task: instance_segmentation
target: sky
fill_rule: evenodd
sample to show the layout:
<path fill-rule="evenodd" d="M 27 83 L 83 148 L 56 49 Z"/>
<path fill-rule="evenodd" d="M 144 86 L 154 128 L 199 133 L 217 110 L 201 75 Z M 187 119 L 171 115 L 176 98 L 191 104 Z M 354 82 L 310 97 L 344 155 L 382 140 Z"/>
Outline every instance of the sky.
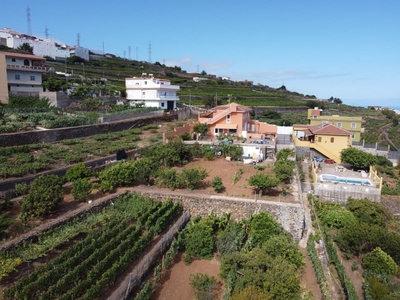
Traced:
<path fill-rule="evenodd" d="M 249 0 L 245 1 L 211 0 L 194 1 L 188 0 L 152 1 L 122 0 L 105 1 L 81 0 L 56 1 L 34 0 L 14 1 L 3 1 L 0 7 L 0 28 L 6 27 L 22 33 L 27 33 L 29 28 L 27 6 L 30 11 L 30 26 L 32 35 L 44 39 L 46 27 L 49 37 L 71 46 L 77 45 L 78 33 L 81 46 L 100 53 L 104 52 L 131 59 L 180 67 L 188 72 L 205 72 L 223 77 L 227 76 L 234 80 L 248 80 L 275 88 L 285 85 L 288 90 L 323 99 L 333 97 L 340 98 L 345 104 L 361 106 L 375 105 L 400 107 L 400 0 L 338 0 L 332 1 L 310 0 Z"/>

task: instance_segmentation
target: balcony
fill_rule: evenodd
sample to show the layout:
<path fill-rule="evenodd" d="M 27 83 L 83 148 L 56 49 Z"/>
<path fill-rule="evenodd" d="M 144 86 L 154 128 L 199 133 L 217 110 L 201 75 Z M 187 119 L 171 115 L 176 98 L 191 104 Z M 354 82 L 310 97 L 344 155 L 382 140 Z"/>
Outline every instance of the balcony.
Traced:
<path fill-rule="evenodd" d="M 177 96 L 169 96 L 159 95 L 157 96 L 158 100 L 174 101 L 178 101 L 179 99 L 179 97 Z M 146 99 L 145 97 L 144 99 Z"/>
<path fill-rule="evenodd" d="M 30 71 L 41 72 L 45 72 L 47 71 L 46 67 L 38 66 L 31 66 L 19 65 L 7 64 L 7 69 L 9 70 L 13 70 Z"/>

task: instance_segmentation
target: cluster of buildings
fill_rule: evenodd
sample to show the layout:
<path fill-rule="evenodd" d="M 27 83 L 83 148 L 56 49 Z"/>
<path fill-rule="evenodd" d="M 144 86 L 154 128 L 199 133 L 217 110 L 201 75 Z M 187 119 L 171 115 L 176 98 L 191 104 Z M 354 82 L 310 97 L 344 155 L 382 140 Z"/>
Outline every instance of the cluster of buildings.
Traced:
<path fill-rule="evenodd" d="M 38 38 L 37 37 L 19 33 L 8 28 L 2 28 L 0 31 L 0 45 L 6 46 L 13 49 L 16 49 L 26 43 L 30 45 L 33 49 L 33 54 L 39 56 L 45 57 L 46 56 L 50 57 L 56 60 L 64 60 L 67 58 L 74 56 L 78 56 L 86 60 L 89 60 L 89 49 L 83 47 L 77 46 L 70 46 L 63 44 L 58 43 L 56 40 L 48 38 L 44 39 Z"/>

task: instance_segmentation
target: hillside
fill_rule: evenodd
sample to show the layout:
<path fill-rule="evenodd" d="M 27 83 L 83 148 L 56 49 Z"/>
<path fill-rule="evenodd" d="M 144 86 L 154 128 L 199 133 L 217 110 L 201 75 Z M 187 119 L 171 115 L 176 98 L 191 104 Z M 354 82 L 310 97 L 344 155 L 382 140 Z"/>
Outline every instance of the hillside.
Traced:
<path fill-rule="evenodd" d="M 78 58 L 74 57 L 65 61 L 57 61 L 50 59 L 45 62 L 56 72 L 70 74 L 72 75 L 66 78 L 63 74 L 49 73 L 44 76 L 44 84 L 50 80 L 55 80 L 65 87 L 65 83 L 92 84 L 96 85 L 104 83 L 104 79 L 108 80 L 106 85 L 123 90 L 125 86 L 125 78 L 130 77 L 140 77 L 143 73 L 152 74 L 156 77 L 168 79 L 174 84 L 179 85 L 181 89 L 178 94 L 182 102 L 189 102 L 193 105 L 201 104 L 205 97 L 215 97 L 223 102 L 229 100 L 237 102 L 249 101 L 248 106 L 303 106 L 306 99 L 317 99 L 314 95 L 305 95 L 295 92 L 289 91 L 283 86 L 277 89 L 267 86 L 259 84 L 255 85 L 250 81 L 236 81 L 224 80 L 220 77 L 212 75 L 193 73 L 188 73 L 177 66 L 171 67 L 166 66 L 157 62 L 153 64 L 152 63 L 129 60 L 113 57 L 102 57 L 102 60 L 98 60 L 84 61 Z M 192 77 L 199 77 L 208 79 L 200 82 L 194 82 Z"/>

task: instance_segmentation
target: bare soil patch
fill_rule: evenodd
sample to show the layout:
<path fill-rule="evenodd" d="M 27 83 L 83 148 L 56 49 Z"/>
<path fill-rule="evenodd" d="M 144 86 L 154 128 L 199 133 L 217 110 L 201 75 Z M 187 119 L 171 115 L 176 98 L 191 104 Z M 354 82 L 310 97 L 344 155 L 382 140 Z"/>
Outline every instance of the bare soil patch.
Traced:
<path fill-rule="evenodd" d="M 305 262 L 305 266 L 302 273 L 301 282 L 302 287 L 308 291 L 313 295 L 314 299 L 322 299 L 322 295 L 320 287 L 317 281 L 317 280 L 314 268 L 311 261 L 310 257 L 308 256 L 307 249 L 300 249 L 301 252 Z"/>
<path fill-rule="evenodd" d="M 272 172 L 273 168 L 273 162 L 267 161 L 258 164 L 258 166 L 266 166 L 263 171 L 256 170 L 256 166 L 249 164 L 244 164 L 240 161 L 228 161 L 223 158 L 219 157 L 210 161 L 202 159 L 195 159 L 179 169 L 186 168 L 205 168 L 208 172 L 208 176 L 203 183 L 198 189 L 192 191 L 184 190 L 177 190 L 173 192 L 182 192 L 188 194 L 219 195 L 224 196 L 244 198 L 252 199 L 256 198 L 262 200 L 266 200 L 282 202 L 294 202 L 291 189 L 289 184 L 286 196 L 282 196 L 282 186 L 278 186 L 260 197 L 257 191 L 256 194 L 253 187 L 248 185 L 248 179 L 252 176 L 260 172 L 264 172 L 273 176 Z M 215 192 L 211 186 L 211 182 L 215 176 L 219 176 L 222 180 L 225 190 L 219 193 Z M 238 181 L 234 182 L 235 174 L 243 173 L 239 177 Z"/>
<path fill-rule="evenodd" d="M 213 276 L 217 279 L 218 283 L 216 292 L 217 296 L 215 299 L 221 299 L 224 292 L 224 281 L 219 276 L 219 271 L 220 263 L 215 256 L 210 260 L 194 260 L 190 265 L 186 265 L 183 261 L 182 254 L 178 254 L 175 260 L 175 264 L 165 273 L 163 275 L 160 286 L 156 288 L 151 297 L 151 300 L 188 300 L 195 299 L 193 289 L 190 285 L 189 279 L 191 274 L 201 273 Z"/>

